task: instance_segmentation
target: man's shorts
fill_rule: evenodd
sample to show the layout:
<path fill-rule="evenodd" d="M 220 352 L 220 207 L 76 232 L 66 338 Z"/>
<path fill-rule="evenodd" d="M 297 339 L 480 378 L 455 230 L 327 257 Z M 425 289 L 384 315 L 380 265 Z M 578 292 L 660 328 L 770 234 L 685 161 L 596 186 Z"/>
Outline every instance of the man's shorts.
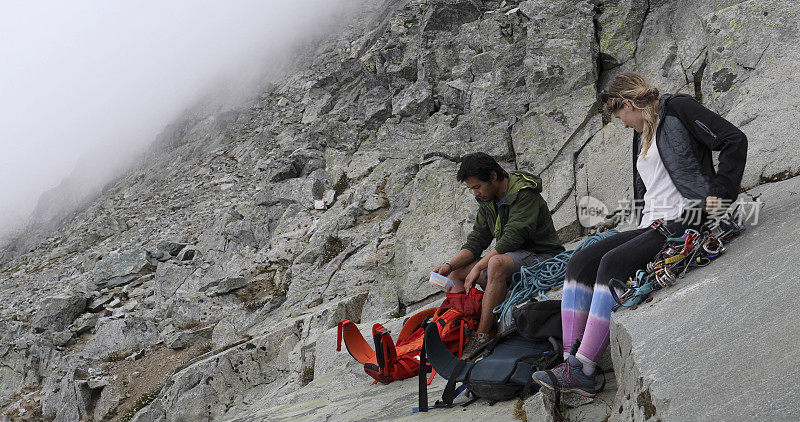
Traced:
<path fill-rule="evenodd" d="M 514 274 L 520 271 L 521 267 L 526 266 L 530 266 L 533 262 L 538 260 L 540 262 L 553 257 L 558 254 L 552 253 L 536 254 L 532 252 L 524 250 L 519 250 L 506 253 L 504 254 L 512 258 L 514 266 L 513 272 L 507 277 L 507 281 L 511 281 Z M 488 277 L 487 268 L 482 270 L 485 279 L 488 281 Z"/>

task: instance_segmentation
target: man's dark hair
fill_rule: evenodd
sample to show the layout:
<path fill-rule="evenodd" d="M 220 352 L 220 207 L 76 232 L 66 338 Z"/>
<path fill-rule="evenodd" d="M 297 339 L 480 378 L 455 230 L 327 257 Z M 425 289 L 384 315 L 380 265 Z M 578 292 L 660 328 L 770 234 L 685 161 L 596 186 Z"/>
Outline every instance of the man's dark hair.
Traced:
<path fill-rule="evenodd" d="M 477 152 L 463 156 L 457 175 L 457 181 L 463 182 L 470 177 L 475 177 L 482 181 L 487 182 L 491 182 L 491 173 L 496 172 L 498 181 L 508 177 L 508 173 L 489 155 L 481 152 Z"/>

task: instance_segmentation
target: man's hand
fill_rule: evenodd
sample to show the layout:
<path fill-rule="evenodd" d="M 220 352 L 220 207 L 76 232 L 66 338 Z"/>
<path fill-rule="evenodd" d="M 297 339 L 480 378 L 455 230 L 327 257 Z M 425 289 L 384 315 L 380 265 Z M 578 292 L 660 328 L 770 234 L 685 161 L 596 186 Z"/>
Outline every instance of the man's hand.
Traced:
<path fill-rule="evenodd" d="M 451 264 L 447 263 L 444 264 L 437 267 L 432 270 L 433 272 L 441 275 L 446 277 L 451 273 L 453 269 Z"/>
<path fill-rule="evenodd" d="M 470 271 L 470 272 L 465 279 L 464 284 L 464 290 L 468 293 L 478 280 L 480 276 L 480 270 L 476 270 L 477 266 Z"/>
<path fill-rule="evenodd" d="M 708 196 L 706 200 L 706 209 L 707 213 L 713 215 L 724 211 L 722 201 L 719 197 L 713 196 Z"/>

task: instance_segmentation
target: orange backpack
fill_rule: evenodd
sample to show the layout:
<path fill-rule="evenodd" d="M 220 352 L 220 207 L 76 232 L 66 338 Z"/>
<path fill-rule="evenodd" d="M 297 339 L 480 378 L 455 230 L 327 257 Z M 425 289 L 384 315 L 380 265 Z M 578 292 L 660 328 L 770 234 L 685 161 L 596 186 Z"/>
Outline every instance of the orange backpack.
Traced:
<path fill-rule="evenodd" d="M 470 335 L 477 327 L 480 316 L 480 308 L 483 292 L 473 288 L 468 295 L 461 293 L 449 293 L 441 306 L 423 310 L 413 315 L 406 320 L 398 337 L 397 344 L 393 342 L 389 331 L 380 324 L 373 324 L 372 331 L 375 350 L 370 346 L 361 334 L 355 323 L 346 319 L 339 322 L 337 336 L 337 351 L 341 351 L 341 343 L 343 339 L 351 356 L 364 366 L 364 371 L 378 382 L 387 384 L 393 381 L 413 377 L 419 373 L 420 357 L 424 334 L 423 323 L 428 320 L 435 324 L 444 343 L 450 351 L 460 357 L 462 350 Z M 435 373 L 434 371 L 427 383 L 430 383 Z"/>

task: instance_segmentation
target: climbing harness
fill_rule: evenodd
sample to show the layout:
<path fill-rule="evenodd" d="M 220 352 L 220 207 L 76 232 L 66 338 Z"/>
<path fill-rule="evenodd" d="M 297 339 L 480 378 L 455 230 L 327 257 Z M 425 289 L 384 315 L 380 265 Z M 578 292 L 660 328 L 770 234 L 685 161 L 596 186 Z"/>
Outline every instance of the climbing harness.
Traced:
<path fill-rule="evenodd" d="M 493 309 L 493 313 L 498 315 L 504 326 L 509 326 L 513 320 L 511 312 L 515 306 L 535 297 L 541 300 L 548 300 L 545 292 L 562 286 L 566 273 L 567 262 L 574 253 L 605 238 L 618 233 L 615 229 L 606 232 L 598 233 L 589 237 L 574 250 L 562 252 L 554 257 L 541 261 L 535 260 L 531 265 L 523 267 L 512 276 L 511 292 L 505 301 Z"/>
<path fill-rule="evenodd" d="M 617 304 L 613 309 L 638 305 L 653 291 L 674 285 L 678 278 L 682 278 L 690 268 L 705 266 L 725 252 L 724 244 L 745 230 L 741 214 L 727 213 L 703 225 L 700 231 L 688 229 L 679 237 L 673 237 L 662 220 L 657 220 L 650 226 L 666 237 L 665 243 L 652 262 L 648 263 L 644 270 L 638 270 L 635 276 L 624 282 L 617 279 L 610 279 L 609 284 L 610 290 Z M 623 294 L 617 293 L 618 288 Z"/>

